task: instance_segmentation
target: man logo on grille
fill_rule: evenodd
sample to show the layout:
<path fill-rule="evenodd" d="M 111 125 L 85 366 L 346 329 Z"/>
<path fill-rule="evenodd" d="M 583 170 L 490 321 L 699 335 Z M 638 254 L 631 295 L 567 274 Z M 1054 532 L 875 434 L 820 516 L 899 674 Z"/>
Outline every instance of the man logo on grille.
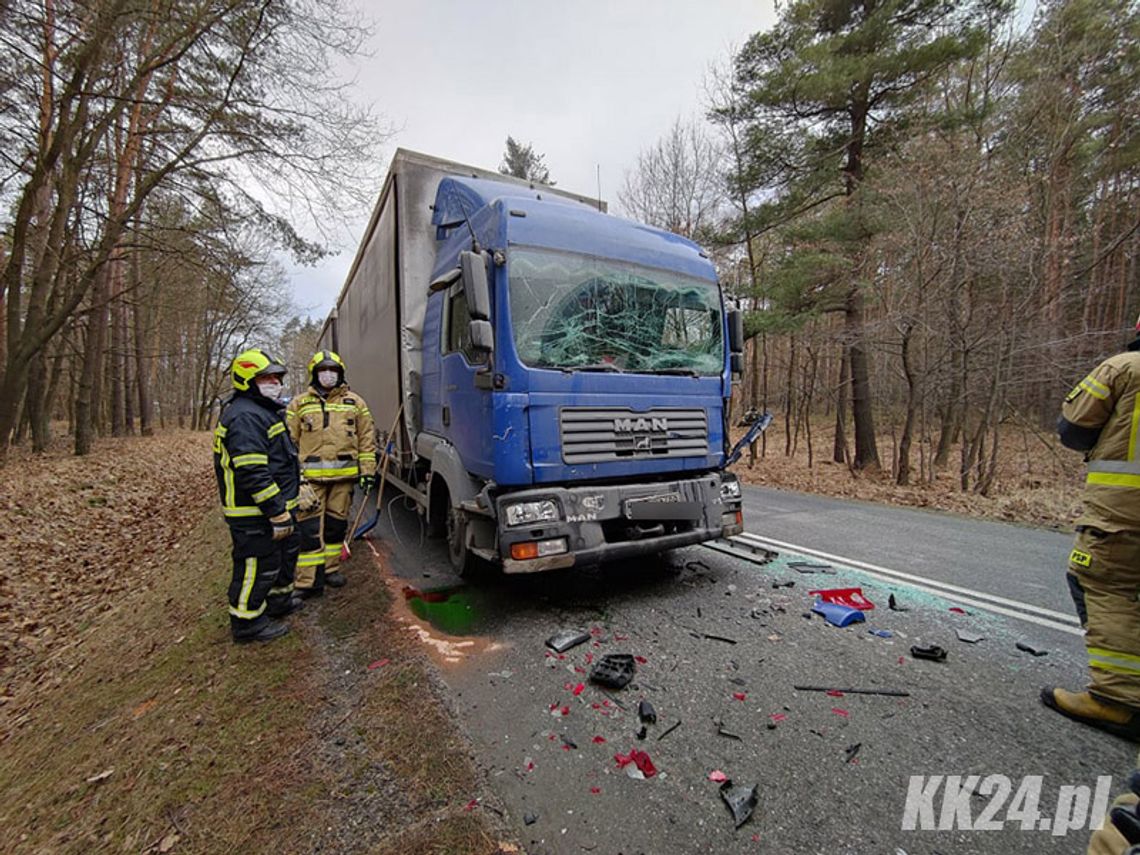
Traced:
<path fill-rule="evenodd" d="M 621 433 L 668 432 L 668 420 L 664 417 L 654 417 L 648 418 L 641 417 L 637 418 L 615 418 L 613 424 L 614 433 Z"/>

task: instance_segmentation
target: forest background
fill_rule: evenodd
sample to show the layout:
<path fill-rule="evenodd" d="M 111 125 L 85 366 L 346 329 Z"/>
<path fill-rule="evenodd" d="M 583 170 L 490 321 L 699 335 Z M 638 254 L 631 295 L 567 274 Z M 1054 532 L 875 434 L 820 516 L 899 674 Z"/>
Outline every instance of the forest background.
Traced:
<path fill-rule="evenodd" d="M 747 357 L 734 402 L 734 422 L 750 409 L 771 410 L 778 420 L 741 469 L 749 480 L 1059 524 L 1071 515 L 1080 459 L 1056 446 L 1051 430 L 1062 397 L 1100 358 L 1122 348 L 1140 311 L 1140 97 L 1140 7 L 1132 0 L 1043 0 L 1030 16 L 1007 0 L 803 0 L 782 4 L 774 28 L 749 36 L 706 76 L 706 113 L 680 118 L 631 165 L 617 199 L 619 213 L 696 239 L 714 255 L 727 295 L 746 312 Z M 0 459 L 67 446 L 84 456 L 99 438 L 207 427 L 227 389 L 226 364 L 244 346 L 267 346 L 301 379 L 321 324 L 290 305 L 281 258 L 312 263 L 329 251 L 300 224 L 340 221 L 372 205 L 393 137 L 380 116 L 359 107 L 329 69 L 360 50 L 367 32 L 340 4 L 303 0 L 17 2 L 0 5 L 0 322 Z M 510 138 L 501 170 L 537 180 L 557 178 L 532 147 Z"/>

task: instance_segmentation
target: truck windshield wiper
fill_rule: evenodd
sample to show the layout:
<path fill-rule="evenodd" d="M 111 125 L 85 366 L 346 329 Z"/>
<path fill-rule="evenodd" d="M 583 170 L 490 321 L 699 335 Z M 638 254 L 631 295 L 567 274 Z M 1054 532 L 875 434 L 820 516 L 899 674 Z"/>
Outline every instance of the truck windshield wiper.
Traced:
<path fill-rule="evenodd" d="M 625 373 L 622 369 L 610 363 L 595 363 L 580 366 L 564 367 L 560 368 L 563 372 L 570 373 L 577 371 L 602 372 Z"/>
<path fill-rule="evenodd" d="M 700 376 L 697 371 L 687 368 L 663 368 L 645 372 L 657 375 L 671 375 L 696 377 Z"/>

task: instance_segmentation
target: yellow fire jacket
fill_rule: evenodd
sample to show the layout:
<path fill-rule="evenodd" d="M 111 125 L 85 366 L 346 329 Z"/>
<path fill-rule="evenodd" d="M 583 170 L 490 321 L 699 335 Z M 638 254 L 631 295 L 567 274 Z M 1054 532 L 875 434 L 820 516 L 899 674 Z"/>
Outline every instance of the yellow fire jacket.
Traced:
<path fill-rule="evenodd" d="M 286 423 L 298 451 L 302 476 L 307 480 L 324 482 L 350 480 L 362 475 L 374 475 L 376 470 L 374 422 L 366 401 L 343 383 L 323 395 L 314 386 L 290 402 L 286 411 Z"/>
<path fill-rule="evenodd" d="M 1110 357 L 1099 365 L 1066 396 L 1062 412 L 1064 419 L 1080 427 L 1100 430 L 1099 437 L 1087 454 L 1088 472 L 1084 494 L 1084 511 L 1077 523 L 1096 527 L 1107 531 L 1140 530 L 1140 352 L 1135 350 Z"/>

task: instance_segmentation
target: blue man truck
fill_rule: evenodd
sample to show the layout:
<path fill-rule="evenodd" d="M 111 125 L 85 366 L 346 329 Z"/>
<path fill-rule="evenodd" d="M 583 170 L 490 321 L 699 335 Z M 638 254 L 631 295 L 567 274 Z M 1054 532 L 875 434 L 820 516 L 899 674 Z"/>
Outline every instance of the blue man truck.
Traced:
<path fill-rule="evenodd" d="M 321 346 L 339 351 L 347 362 L 351 384 L 369 401 L 387 458 L 386 481 L 412 499 L 432 536 L 446 536 L 451 563 L 462 574 L 487 561 L 512 574 L 578 566 L 652 553 L 739 533 L 743 526 L 738 479 L 724 469 L 729 441 L 727 414 L 732 381 L 743 359 L 740 315 L 727 311 L 713 265 L 699 246 L 682 237 L 607 214 L 604 202 L 402 149 L 397 151 L 349 275 L 322 332 Z"/>

